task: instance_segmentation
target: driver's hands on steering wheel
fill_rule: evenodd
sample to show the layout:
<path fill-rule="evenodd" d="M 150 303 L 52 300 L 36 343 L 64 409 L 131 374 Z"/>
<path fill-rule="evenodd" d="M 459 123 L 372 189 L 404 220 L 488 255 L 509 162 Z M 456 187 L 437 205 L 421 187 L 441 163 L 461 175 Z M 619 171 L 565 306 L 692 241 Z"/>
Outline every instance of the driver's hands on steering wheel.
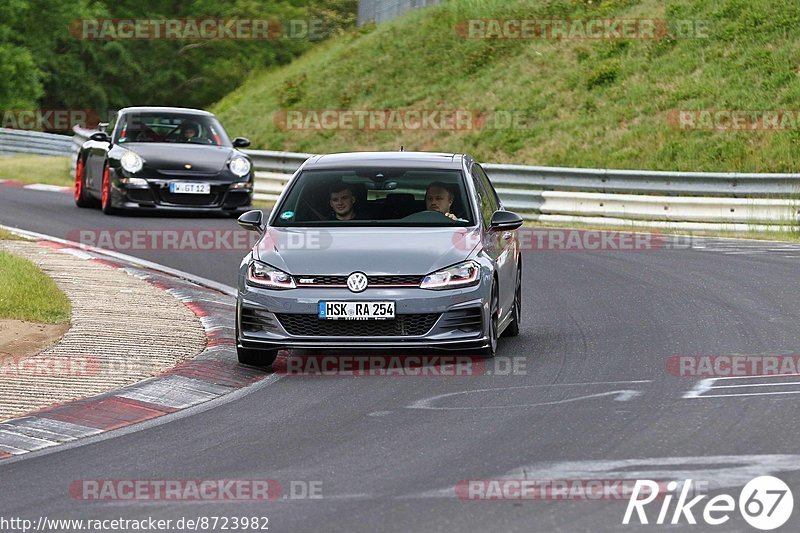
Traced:
<path fill-rule="evenodd" d="M 428 209 L 427 211 L 439 213 L 453 220 L 458 220 L 458 217 L 452 213 L 448 212 L 446 213 L 442 213 L 441 211 L 434 209 Z"/>

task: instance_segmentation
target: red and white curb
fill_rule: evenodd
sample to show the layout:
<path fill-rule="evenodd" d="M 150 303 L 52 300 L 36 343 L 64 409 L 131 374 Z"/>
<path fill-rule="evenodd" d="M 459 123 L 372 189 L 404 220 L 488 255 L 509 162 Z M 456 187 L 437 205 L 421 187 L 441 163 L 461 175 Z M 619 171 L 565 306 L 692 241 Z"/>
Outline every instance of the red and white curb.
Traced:
<path fill-rule="evenodd" d="M 144 266 L 138 260 L 130 261 L 117 254 L 111 257 L 101 252 L 54 239 L 40 242 L 58 252 L 71 254 L 89 261 L 97 261 L 114 268 L 122 269 L 129 274 L 152 284 L 182 301 L 200 319 L 207 338 L 207 348 L 200 354 L 155 377 L 115 390 L 95 396 L 48 407 L 25 416 L 0 423 L 0 459 L 13 457 L 142 422 L 213 400 L 261 380 L 267 376 L 263 371 L 239 365 L 236 358 L 234 331 L 235 300 L 228 292 L 205 286 L 181 276 Z"/>
<path fill-rule="evenodd" d="M 31 184 L 20 182 L 13 180 L 0 179 L 0 186 L 19 187 L 26 189 L 54 192 L 59 192 L 72 194 L 74 192 L 74 188 L 70 186 L 62 186 L 46 184 Z"/>

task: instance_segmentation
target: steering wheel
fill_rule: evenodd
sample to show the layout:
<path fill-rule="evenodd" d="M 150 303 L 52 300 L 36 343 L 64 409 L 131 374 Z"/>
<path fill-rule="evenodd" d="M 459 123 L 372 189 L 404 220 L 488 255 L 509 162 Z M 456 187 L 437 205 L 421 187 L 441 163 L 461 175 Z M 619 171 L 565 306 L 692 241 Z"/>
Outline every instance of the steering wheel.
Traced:
<path fill-rule="evenodd" d="M 436 223 L 439 223 L 443 221 L 456 222 L 456 221 L 446 216 L 445 214 L 438 211 L 425 210 L 425 211 L 416 212 L 406 216 L 401 219 L 404 222 Z"/>

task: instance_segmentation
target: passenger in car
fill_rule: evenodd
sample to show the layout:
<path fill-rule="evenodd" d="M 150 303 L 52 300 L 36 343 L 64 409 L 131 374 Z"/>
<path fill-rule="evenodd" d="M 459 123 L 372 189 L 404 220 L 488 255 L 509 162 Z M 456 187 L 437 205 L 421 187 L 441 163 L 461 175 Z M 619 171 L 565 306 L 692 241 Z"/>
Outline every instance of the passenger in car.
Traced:
<path fill-rule="evenodd" d="M 454 199 L 454 194 L 450 188 L 443 182 L 436 181 L 427 186 L 425 198 L 426 210 L 431 211 L 437 211 L 454 220 L 459 219 L 456 215 L 450 212 Z"/>

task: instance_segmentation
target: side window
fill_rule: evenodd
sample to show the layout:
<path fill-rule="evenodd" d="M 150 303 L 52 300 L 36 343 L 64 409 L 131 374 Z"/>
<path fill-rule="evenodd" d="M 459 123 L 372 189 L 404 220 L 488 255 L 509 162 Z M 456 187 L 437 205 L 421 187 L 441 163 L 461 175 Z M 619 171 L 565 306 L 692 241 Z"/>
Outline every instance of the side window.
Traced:
<path fill-rule="evenodd" d="M 493 214 L 497 207 L 493 200 L 492 194 L 487 191 L 479 173 L 477 171 L 478 167 L 477 165 L 473 165 L 471 173 L 473 181 L 478 197 L 478 201 L 480 209 L 480 215 L 482 219 L 484 227 L 488 228 Z"/>
<path fill-rule="evenodd" d="M 125 142 L 127 140 L 126 136 L 127 132 L 127 122 L 125 117 L 118 114 L 114 117 L 115 125 L 113 131 L 112 129 L 114 142 L 117 143 Z"/>
<path fill-rule="evenodd" d="M 494 210 L 499 209 L 500 202 L 496 192 L 487 175 L 480 165 L 475 164 L 473 168 L 480 178 L 481 182 L 484 184 L 484 188 L 490 196 L 491 200 L 494 204 Z"/>
<path fill-rule="evenodd" d="M 108 134 L 113 136 L 113 134 L 116 124 L 118 117 L 118 113 L 114 112 L 109 117 L 109 125 L 107 129 Z"/>

